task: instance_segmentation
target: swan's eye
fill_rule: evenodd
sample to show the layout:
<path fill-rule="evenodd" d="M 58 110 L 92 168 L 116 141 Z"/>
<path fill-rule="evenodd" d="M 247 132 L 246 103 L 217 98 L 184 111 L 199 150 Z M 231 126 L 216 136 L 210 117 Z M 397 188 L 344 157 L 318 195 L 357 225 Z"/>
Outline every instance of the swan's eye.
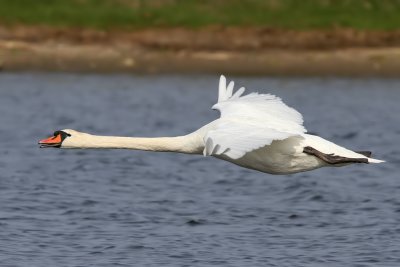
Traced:
<path fill-rule="evenodd" d="M 55 131 L 53 135 L 54 135 L 55 138 L 56 136 L 60 135 L 64 138 L 68 136 L 69 137 L 72 135 L 63 131 L 57 130 L 59 131 Z"/>

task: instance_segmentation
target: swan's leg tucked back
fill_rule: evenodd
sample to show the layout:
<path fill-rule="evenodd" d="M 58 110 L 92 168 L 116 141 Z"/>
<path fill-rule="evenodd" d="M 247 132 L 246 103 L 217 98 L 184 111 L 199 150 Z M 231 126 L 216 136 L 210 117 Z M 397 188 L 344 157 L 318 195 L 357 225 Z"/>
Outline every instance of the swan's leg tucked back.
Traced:
<path fill-rule="evenodd" d="M 351 158 L 339 156 L 332 154 L 328 154 L 321 152 L 313 147 L 307 146 L 306 148 L 305 146 L 303 152 L 310 155 L 313 155 L 330 164 L 334 164 L 353 163 L 369 163 L 367 158 Z"/>

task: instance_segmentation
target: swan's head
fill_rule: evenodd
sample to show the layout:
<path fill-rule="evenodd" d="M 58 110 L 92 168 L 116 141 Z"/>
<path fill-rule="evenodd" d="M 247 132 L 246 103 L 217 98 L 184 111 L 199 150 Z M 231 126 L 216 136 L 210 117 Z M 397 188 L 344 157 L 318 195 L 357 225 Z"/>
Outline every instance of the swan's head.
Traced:
<path fill-rule="evenodd" d="M 54 148 L 72 148 L 81 146 L 84 141 L 85 138 L 88 134 L 69 129 L 66 129 L 62 130 L 58 130 L 54 132 L 53 136 L 50 137 L 39 141 L 39 144 L 41 148 L 53 147 Z"/>

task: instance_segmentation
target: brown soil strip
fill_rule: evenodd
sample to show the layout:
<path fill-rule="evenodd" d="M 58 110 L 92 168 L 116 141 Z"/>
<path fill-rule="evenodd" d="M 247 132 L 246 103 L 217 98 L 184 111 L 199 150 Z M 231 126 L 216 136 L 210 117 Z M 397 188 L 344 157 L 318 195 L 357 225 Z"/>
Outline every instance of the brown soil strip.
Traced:
<path fill-rule="evenodd" d="M 120 31 L 106 32 L 90 30 L 68 29 L 58 29 L 43 27 L 16 27 L 12 28 L 0 28 L 0 68 L 6 71 L 25 70 L 110 72 L 161 73 L 223 73 L 267 75 L 293 75 L 400 76 L 400 32 L 361 32 L 350 30 L 316 31 L 300 32 L 253 28 L 230 28 L 214 27 L 196 30 L 178 29 L 157 29 L 128 32 Z"/>

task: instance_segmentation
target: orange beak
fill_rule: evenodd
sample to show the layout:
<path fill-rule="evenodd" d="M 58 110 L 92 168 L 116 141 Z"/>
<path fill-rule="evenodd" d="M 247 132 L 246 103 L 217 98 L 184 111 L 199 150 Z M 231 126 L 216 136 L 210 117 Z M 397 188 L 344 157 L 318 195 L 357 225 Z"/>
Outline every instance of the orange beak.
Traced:
<path fill-rule="evenodd" d="M 46 139 L 41 140 L 40 139 L 39 144 L 41 148 L 46 147 L 57 147 L 61 146 L 62 140 L 61 134 L 58 134 L 58 135 L 50 137 Z"/>

